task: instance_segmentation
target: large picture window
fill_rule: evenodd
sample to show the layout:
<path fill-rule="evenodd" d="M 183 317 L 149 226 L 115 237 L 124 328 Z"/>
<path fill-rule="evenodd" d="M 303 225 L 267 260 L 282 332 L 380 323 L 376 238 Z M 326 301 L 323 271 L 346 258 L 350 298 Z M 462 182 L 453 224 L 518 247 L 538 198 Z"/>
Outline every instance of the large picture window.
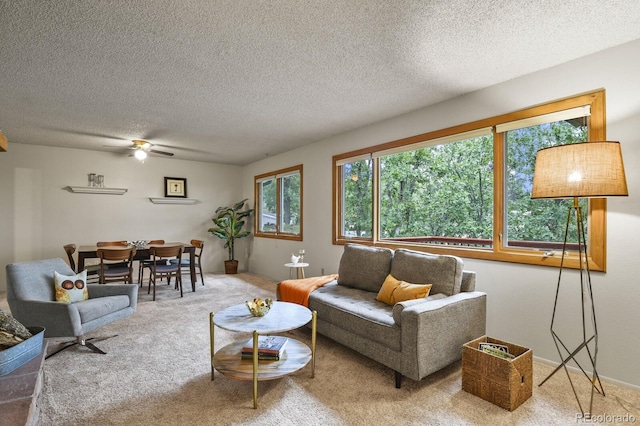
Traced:
<path fill-rule="evenodd" d="M 277 238 L 295 240 L 302 240 L 302 165 L 263 174 L 255 177 L 256 212 L 255 217 L 255 236 L 260 237 Z"/>
<path fill-rule="evenodd" d="M 483 247 L 491 247 L 493 230 L 493 139 L 490 129 L 481 129 L 474 132 L 430 141 L 427 146 L 408 149 L 393 149 L 375 154 L 379 158 L 380 180 L 379 202 L 380 206 L 379 237 L 381 241 L 411 242 L 437 244 L 469 245 Z"/>
<path fill-rule="evenodd" d="M 551 146 L 605 139 L 604 91 L 597 91 L 499 116 L 334 156 L 335 208 L 336 213 L 334 244 L 357 240 L 361 243 L 395 248 L 402 247 L 474 258 L 543 265 L 558 266 L 564 237 L 568 200 L 531 200 L 531 192 L 536 154 L 539 149 Z M 589 259 L 591 269 L 605 271 L 605 203 L 603 199 L 581 199 L 580 203 L 589 216 L 587 220 Z M 564 266 L 577 267 L 577 256 L 570 252 Z M 568 235 L 576 247 L 577 238 L 574 231 Z"/>

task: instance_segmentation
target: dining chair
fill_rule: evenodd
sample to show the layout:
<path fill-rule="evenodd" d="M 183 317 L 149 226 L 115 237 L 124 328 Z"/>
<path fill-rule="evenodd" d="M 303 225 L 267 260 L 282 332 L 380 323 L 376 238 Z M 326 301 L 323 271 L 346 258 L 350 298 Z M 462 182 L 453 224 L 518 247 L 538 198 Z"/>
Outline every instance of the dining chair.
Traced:
<path fill-rule="evenodd" d="M 136 251 L 135 247 L 126 246 L 128 247 L 107 248 L 107 247 L 98 248 L 96 253 L 100 261 L 100 283 L 117 282 L 133 283 L 133 261 Z"/>
<path fill-rule="evenodd" d="M 95 245 L 98 247 L 127 247 L 129 246 L 129 242 L 127 241 L 100 241 Z M 127 263 L 128 262 L 123 262 L 122 264 L 118 265 L 111 264 L 107 266 L 110 268 L 113 267 L 126 267 Z"/>
<path fill-rule="evenodd" d="M 93 264 L 91 265 L 85 265 L 85 269 L 87 270 L 87 283 L 98 283 L 100 275 L 100 264 Z M 67 244 L 63 246 L 68 258 L 69 265 L 73 271 L 77 273 L 83 271 L 78 271 L 76 268 L 76 264 L 73 256 L 77 248 L 75 244 Z"/>
<path fill-rule="evenodd" d="M 141 288 L 143 284 L 143 280 L 144 268 L 148 268 L 151 269 L 151 256 L 148 257 L 150 258 L 140 260 L 139 262 L 138 273 L 138 281 L 140 285 Z M 161 245 L 165 244 L 165 240 L 150 240 L 147 245 Z"/>
<path fill-rule="evenodd" d="M 151 264 L 151 273 L 149 279 L 149 285 L 148 294 L 150 293 L 152 284 L 153 286 L 153 299 L 155 302 L 156 292 L 156 279 L 166 277 L 170 283 L 172 277 L 176 277 L 176 288 L 179 287 L 181 297 L 183 297 L 183 292 L 181 272 L 181 268 L 179 263 L 171 263 L 167 261 L 174 258 L 178 259 L 181 255 L 183 250 L 183 245 L 165 245 L 161 246 L 150 246 Z"/>
<path fill-rule="evenodd" d="M 204 281 L 202 269 L 201 264 L 201 257 L 204 245 L 204 242 L 201 240 L 194 239 L 189 242 L 195 247 L 195 268 L 199 271 L 202 283 L 204 287 Z M 190 258 L 181 258 L 177 259 L 173 259 L 169 261 L 172 263 L 177 263 L 179 262 L 182 268 L 190 271 Z"/>

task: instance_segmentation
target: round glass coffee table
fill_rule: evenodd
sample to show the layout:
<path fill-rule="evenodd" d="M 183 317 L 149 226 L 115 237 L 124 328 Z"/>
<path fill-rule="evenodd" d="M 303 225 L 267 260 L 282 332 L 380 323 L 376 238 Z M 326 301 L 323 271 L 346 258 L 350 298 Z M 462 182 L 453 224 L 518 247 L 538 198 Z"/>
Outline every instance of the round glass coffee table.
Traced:
<path fill-rule="evenodd" d="M 240 380 L 252 380 L 254 408 L 257 408 L 257 383 L 261 381 L 277 379 L 292 373 L 304 367 L 311 361 L 311 377 L 315 377 L 316 313 L 304 306 L 292 303 L 275 301 L 267 314 L 262 317 L 255 317 L 251 315 L 245 304 L 234 305 L 216 313 L 210 312 L 211 377 L 214 381 L 214 369 L 228 377 Z M 305 325 L 312 321 L 312 337 L 311 348 L 299 341 L 289 337 L 286 345 L 282 351 L 278 360 L 259 360 L 257 346 L 259 335 L 280 333 L 298 328 Z M 246 343 L 246 339 L 236 341 L 216 351 L 214 344 L 214 325 L 229 331 L 242 332 L 249 332 L 253 334 L 253 359 L 242 359 L 242 349 Z"/>

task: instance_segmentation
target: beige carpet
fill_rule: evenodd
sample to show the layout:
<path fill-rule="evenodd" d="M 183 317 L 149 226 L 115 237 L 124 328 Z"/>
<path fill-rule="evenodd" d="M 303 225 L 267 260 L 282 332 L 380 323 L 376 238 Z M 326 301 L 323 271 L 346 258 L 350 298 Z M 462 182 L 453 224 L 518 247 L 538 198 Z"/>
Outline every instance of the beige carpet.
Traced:
<path fill-rule="evenodd" d="M 258 409 L 252 409 L 252 382 L 233 380 L 216 373 L 215 382 L 210 380 L 209 334 L 208 322 L 209 313 L 257 297 L 274 296 L 275 282 L 253 275 L 241 274 L 235 276 L 206 275 L 204 288 L 199 282 L 196 293 L 187 290 L 182 300 L 177 291 L 165 285 L 159 287 L 157 301 L 152 302 L 145 289 L 140 293 L 138 310 L 135 315 L 99 330 L 94 336 L 119 335 L 98 344 L 108 355 L 93 354 L 84 348 L 66 350 L 46 361 L 44 386 L 40 420 L 40 425 L 237 425 L 248 424 L 271 425 L 475 425 L 529 425 L 576 424 L 578 408 L 564 373 L 559 372 L 540 388 L 536 385 L 551 372 L 551 366 L 534 362 L 534 395 L 512 413 L 461 390 L 461 364 L 457 363 L 419 382 L 404 379 L 402 389 L 395 389 L 393 371 L 321 336 L 318 338 L 316 376 L 312 380 L 308 366 L 294 374 L 281 379 L 259 383 Z M 594 414 L 603 416 L 601 423 L 640 417 L 640 392 L 605 383 L 606 397 L 595 396 Z M 216 345 L 220 347 L 242 336 L 216 328 Z M 289 334 L 305 342 L 310 342 L 310 331 L 305 328 Z M 588 384 L 583 377 L 576 382 L 588 390 Z M 60 340 L 51 339 L 50 349 Z M 6 308 L 6 300 L 0 300 L 0 307 Z"/>

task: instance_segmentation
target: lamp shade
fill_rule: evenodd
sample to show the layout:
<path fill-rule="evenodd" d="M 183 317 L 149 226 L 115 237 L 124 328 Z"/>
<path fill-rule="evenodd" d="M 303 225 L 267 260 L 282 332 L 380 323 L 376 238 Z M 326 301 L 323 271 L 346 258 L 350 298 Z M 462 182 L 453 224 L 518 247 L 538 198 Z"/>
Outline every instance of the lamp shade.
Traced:
<path fill-rule="evenodd" d="M 627 196 L 628 192 L 621 150 L 620 143 L 612 141 L 597 141 L 562 145 L 542 149 L 538 151 L 536 159 L 531 198 L 574 198 L 616 196 Z"/>

